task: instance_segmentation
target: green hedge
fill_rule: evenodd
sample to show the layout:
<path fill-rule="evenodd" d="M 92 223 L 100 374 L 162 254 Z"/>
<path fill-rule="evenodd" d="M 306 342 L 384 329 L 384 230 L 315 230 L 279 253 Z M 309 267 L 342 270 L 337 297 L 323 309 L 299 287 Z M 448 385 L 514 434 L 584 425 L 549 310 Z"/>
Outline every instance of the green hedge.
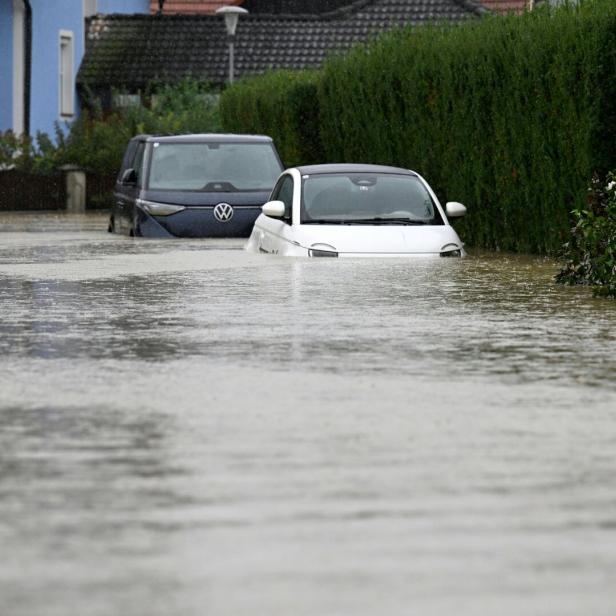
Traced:
<path fill-rule="evenodd" d="M 222 118 L 225 129 L 269 133 L 280 142 L 287 164 L 322 161 L 383 163 L 412 168 L 426 177 L 441 198 L 462 201 L 469 206 L 469 216 L 455 225 L 470 245 L 533 253 L 557 254 L 570 229 L 569 213 L 583 204 L 587 185 L 594 171 L 604 173 L 615 166 L 616 120 L 616 4 L 609 0 L 589 0 L 576 7 L 534 11 L 521 16 L 491 17 L 461 26 L 408 29 L 385 35 L 369 46 L 357 47 L 348 54 L 330 59 L 319 74 L 309 74 L 310 87 L 302 90 L 296 84 L 306 77 L 281 72 L 234 86 L 222 95 Z M 317 140 L 313 127 L 318 124 L 322 147 L 314 147 Z M 305 139 L 306 125 L 310 125 L 310 140 Z M 301 108 L 302 118 L 293 114 Z"/>
<path fill-rule="evenodd" d="M 325 156 L 320 137 L 320 127 L 318 103 L 318 86 L 320 75 L 314 71 L 279 71 L 268 73 L 261 77 L 246 79 L 226 90 L 221 98 L 220 107 L 221 120 L 225 129 L 237 133 L 257 133 L 269 135 L 274 139 L 282 159 L 287 166 L 322 162 Z"/>

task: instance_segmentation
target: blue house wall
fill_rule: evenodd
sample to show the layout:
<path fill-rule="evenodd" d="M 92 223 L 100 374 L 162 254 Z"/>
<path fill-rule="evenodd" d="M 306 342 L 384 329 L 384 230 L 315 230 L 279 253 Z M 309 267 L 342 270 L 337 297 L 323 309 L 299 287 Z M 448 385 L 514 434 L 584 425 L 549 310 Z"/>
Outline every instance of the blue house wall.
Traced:
<path fill-rule="evenodd" d="M 1 2 L 0 5 L 0 131 L 5 130 L 12 126 L 12 114 L 13 110 L 12 99 L 12 54 L 13 42 L 12 19 L 12 4 L 8 2 Z"/>
<path fill-rule="evenodd" d="M 73 115 L 62 117 L 60 111 L 60 34 L 72 34 L 73 56 L 72 69 L 74 82 L 85 49 L 85 35 L 84 0 L 30 0 L 32 11 L 32 53 L 30 95 L 30 134 L 35 135 L 38 131 L 53 134 L 56 124 L 65 125 L 75 119 L 79 113 L 78 100 L 74 89 Z M 1 0 L 0 5 L 0 97 L 0 131 L 14 128 L 13 123 L 13 78 L 15 63 L 13 48 L 13 0 Z M 150 0 L 97 0 L 96 11 L 100 13 L 150 13 Z"/>
<path fill-rule="evenodd" d="M 133 13 L 149 13 L 150 9 L 150 4 L 148 0 L 98 0 L 97 5 L 97 12 L 105 14 L 118 13 L 130 14 Z"/>
<path fill-rule="evenodd" d="M 61 3 L 50 2 L 46 0 L 31 0 L 32 10 L 32 55 L 30 127 L 33 135 L 38 131 L 53 133 L 55 121 L 64 122 L 60 115 L 59 90 L 59 55 L 60 31 L 72 32 L 74 48 L 73 71 L 77 70 L 84 51 L 83 4 L 81 0 L 65 0 Z M 58 3 L 63 6 L 65 10 L 58 11 Z M 75 118 L 79 110 L 75 105 Z"/>

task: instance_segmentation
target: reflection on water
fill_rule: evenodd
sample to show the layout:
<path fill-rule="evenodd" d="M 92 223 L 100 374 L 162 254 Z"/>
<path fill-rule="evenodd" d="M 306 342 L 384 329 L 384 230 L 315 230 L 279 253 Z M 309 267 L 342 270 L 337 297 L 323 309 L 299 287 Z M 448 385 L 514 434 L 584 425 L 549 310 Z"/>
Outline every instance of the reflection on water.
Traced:
<path fill-rule="evenodd" d="M 0 516 L 0 614 L 14 616 L 218 614 L 321 615 L 358 614 L 567 615 L 616 613 L 616 501 L 614 445 L 616 438 L 616 304 L 592 298 L 587 290 L 553 286 L 554 262 L 535 258 L 477 254 L 466 260 L 373 261 L 287 260 L 246 254 L 235 241 L 136 241 L 104 234 L 102 217 L 1 215 L 0 220 Z"/>

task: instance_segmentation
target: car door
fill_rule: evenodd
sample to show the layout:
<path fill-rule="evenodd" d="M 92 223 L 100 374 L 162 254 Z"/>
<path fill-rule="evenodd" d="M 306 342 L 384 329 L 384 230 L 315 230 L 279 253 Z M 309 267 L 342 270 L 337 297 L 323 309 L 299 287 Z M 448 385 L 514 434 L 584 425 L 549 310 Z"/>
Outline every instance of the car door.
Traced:
<path fill-rule="evenodd" d="M 293 206 L 294 184 L 294 179 L 291 174 L 285 173 L 281 177 L 274 188 L 270 200 L 275 201 L 275 200 L 282 201 L 285 205 L 285 215 L 281 218 L 263 217 L 261 228 L 262 232 L 259 241 L 259 251 L 273 254 L 284 254 L 290 239 Z"/>
<path fill-rule="evenodd" d="M 123 180 L 128 169 L 132 168 L 132 164 L 138 144 L 138 140 L 131 140 L 128 144 L 124 155 L 122 163 L 116 182 L 114 193 L 114 199 L 112 211 L 113 224 L 116 231 L 123 231 L 124 211 L 127 204 L 127 188 Z"/>
<path fill-rule="evenodd" d="M 137 207 L 136 202 L 140 195 L 141 189 L 143 186 L 145 173 L 144 168 L 144 163 L 146 142 L 141 140 L 138 144 L 132 166 L 135 171 L 136 176 L 134 184 L 128 187 L 128 197 L 127 220 L 129 227 L 129 232 L 136 233 Z"/>
<path fill-rule="evenodd" d="M 134 225 L 136 201 L 139 195 L 140 186 L 143 174 L 143 162 L 146 142 L 142 140 L 138 140 L 129 144 L 117 185 L 115 199 L 114 217 L 116 226 L 122 231 L 130 233 L 134 232 Z M 133 173 L 129 173 L 132 169 Z"/>

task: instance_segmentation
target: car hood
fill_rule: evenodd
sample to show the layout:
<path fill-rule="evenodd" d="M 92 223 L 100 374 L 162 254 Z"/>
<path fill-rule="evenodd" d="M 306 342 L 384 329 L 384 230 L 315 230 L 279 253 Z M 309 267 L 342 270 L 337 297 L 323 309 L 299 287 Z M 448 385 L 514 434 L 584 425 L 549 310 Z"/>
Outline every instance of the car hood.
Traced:
<path fill-rule="evenodd" d="M 262 206 L 268 199 L 270 190 L 260 191 L 220 192 L 178 191 L 162 191 L 148 190 L 142 192 L 141 198 L 155 202 L 177 205 L 203 207 L 214 206 L 220 203 L 228 203 L 233 206 Z"/>
<path fill-rule="evenodd" d="M 302 247 L 309 249 L 314 247 L 319 248 L 318 244 L 325 244 L 334 248 L 338 253 L 371 254 L 438 254 L 449 244 L 454 244 L 460 249 L 464 246 L 454 229 L 449 225 L 412 226 L 394 225 L 301 225 L 298 229 L 297 239 Z M 456 248 L 449 246 L 450 250 Z"/>

